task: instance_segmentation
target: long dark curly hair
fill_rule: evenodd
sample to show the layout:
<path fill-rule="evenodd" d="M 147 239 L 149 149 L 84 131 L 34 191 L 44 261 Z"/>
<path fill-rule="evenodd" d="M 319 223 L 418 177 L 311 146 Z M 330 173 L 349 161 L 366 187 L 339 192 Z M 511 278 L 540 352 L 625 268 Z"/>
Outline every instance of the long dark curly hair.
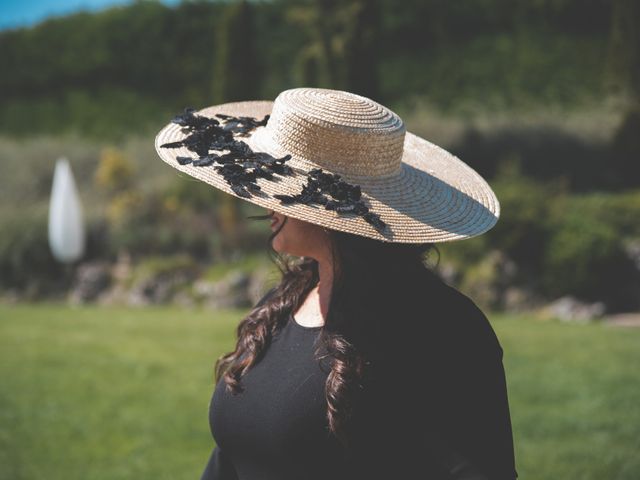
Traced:
<path fill-rule="evenodd" d="M 317 359 L 329 358 L 331 369 L 326 380 L 325 393 L 329 429 L 345 449 L 349 447 L 347 428 L 367 378 L 368 368 L 375 364 L 376 347 L 384 338 L 377 318 L 385 315 L 385 307 L 392 305 L 394 292 L 406 291 L 427 279 L 440 279 L 430 264 L 431 251 L 435 249 L 440 260 L 440 253 L 433 243 L 413 244 L 391 243 L 329 229 L 334 274 L 329 309 L 320 333 L 319 347 L 314 353 Z M 238 325 L 236 349 L 219 357 L 215 364 L 216 383 L 222 376 L 228 391 L 235 394 L 243 390 L 239 379 L 258 362 L 268 346 L 273 334 L 288 321 L 288 315 L 296 310 L 319 281 L 318 261 L 312 258 L 283 255 L 273 249 L 272 241 L 284 226 L 288 218 L 284 216 L 284 222 L 268 238 L 269 255 L 281 272 L 281 279 L 277 286 L 271 289 Z M 270 219 L 272 214 L 247 217 L 253 219 Z"/>

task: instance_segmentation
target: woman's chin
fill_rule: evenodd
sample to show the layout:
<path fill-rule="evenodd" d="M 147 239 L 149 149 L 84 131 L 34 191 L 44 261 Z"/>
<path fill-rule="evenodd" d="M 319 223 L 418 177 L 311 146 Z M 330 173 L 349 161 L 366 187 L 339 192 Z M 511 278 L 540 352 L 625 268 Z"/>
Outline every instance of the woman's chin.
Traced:
<path fill-rule="evenodd" d="M 280 254 L 285 255 L 292 255 L 296 256 L 300 254 L 298 253 L 297 253 L 296 249 L 287 248 L 287 246 L 282 244 L 282 242 L 281 242 L 276 239 L 275 239 L 273 243 L 273 249 Z"/>
<path fill-rule="evenodd" d="M 285 253 L 283 250 L 283 246 L 281 240 L 277 236 L 273 239 L 272 244 L 273 249 L 279 253 Z"/>

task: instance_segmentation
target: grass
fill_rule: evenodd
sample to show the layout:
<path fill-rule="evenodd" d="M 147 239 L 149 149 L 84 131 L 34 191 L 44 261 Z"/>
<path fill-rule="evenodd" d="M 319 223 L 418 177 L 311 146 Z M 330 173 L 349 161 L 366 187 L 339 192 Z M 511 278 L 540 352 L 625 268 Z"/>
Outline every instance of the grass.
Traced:
<path fill-rule="evenodd" d="M 238 317 L 230 312 L 216 314 L 163 309 L 131 309 L 77 308 L 49 305 L 37 306 L 0 307 L 0 342 L 2 387 L 0 391 L 0 479 L 127 479 L 138 478 L 177 479 L 198 478 L 213 445 L 207 422 L 208 405 L 213 386 L 213 361 L 232 344 L 232 324 Z"/>
<path fill-rule="evenodd" d="M 243 311 L 188 311 L 175 308 L 120 308 L 72 307 L 46 304 L 32 305 L 0 306 L 0 479 L 188 479 L 199 478 L 213 446 L 207 418 L 208 406 L 213 386 L 213 362 L 233 345 L 234 327 Z M 516 467 L 522 479 L 632 480 L 640 477 L 640 391 L 637 387 L 637 366 L 640 362 L 640 330 L 594 324 L 574 325 L 491 314 L 490 318 L 503 347 L 516 451 Z"/>

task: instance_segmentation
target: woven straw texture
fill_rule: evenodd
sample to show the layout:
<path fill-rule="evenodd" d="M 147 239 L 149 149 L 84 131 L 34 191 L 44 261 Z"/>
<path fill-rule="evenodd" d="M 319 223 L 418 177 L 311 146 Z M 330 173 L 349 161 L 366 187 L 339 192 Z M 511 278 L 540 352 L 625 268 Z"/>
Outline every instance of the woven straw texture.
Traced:
<path fill-rule="evenodd" d="M 274 101 L 250 101 L 226 103 L 202 109 L 197 114 L 211 117 L 218 113 L 235 116 L 251 116 L 260 120 L 267 114 L 271 115 L 266 126 L 259 126 L 247 136 L 236 136 L 255 151 L 266 152 L 278 158 L 288 154 L 293 157 L 285 163 L 297 173 L 293 176 L 274 175 L 274 180 L 259 178 L 256 182 L 263 190 L 247 198 L 236 195 L 222 176 L 212 166 L 202 167 L 178 164 L 176 156 L 194 157 L 194 153 L 183 147 L 173 149 L 161 148 L 162 144 L 181 140 L 186 136 L 177 124 L 169 123 L 156 135 L 155 146 L 160 157 L 171 166 L 234 196 L 288 216 L 333 229 L 389 242 L 411 243 L 442 242 L 466 239 L 486 232 L 496 224 L 500 214 L 500 204 L 492 189 L 477 172 L 452 154 L 432 143 L 407 131 L 400 117 L 391 110 L 368 98 L 344 91 L 315 88 L 297 88 L 281 92 Z M 383 235 L 358 215 L 341 213 L 325 209 L 323 205 L 283 204 L 272 194 L 296 194 L 301 192 L 307 172 L 315 168 L 341 175 L 342 180 L 360 186 L 364 203 L 388 225 L 387 234 Z"/>

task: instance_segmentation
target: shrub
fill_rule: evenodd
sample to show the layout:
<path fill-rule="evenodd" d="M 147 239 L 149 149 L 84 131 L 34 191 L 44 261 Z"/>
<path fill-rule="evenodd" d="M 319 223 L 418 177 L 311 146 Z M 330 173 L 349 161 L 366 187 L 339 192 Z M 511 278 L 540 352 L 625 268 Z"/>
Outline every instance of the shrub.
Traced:
<path fill-rule="evenodd" d="M 639 204 L 639 194 L 606 194 L 596 193 L 582 196 L 573 196 L 567 200 L 563 214 L 555 219 L 552 235 L 545 249 L 545 255 L 540 269 L 541 279 L 541 286 L 544 292 L 555 297 L 565 294 L 571 294 L 590 300 L 602 300 L 614 306 L 618 303 L 625 304 L 629 302 L 621 293 L 626 290 L 625 286 L 632 282 L 636 273 L 630 260 L 624 252 L 624 241 L 638 232 Z"/>
<path fill-rule="evenodd" d="M 0 235 L 0 286 L 6 289 L 29 290 L 29 294 L 33 296 L 63 288 L 65 283 L 68 279 L 64 266 L 56 261 L 50 250 L 48 242 L 48 216 L 45 208 L 21 210 L 19 214 L 13 213 L 4 213 L 2 220 L 2 235 Z"/>
<path fill-rule="evenodd" d="M 500 250 L 518 265 L 519 276 L 517 280 L 523 283 L 536 282 L 540 265 L 544 257 L 547 244 L 553 230 L 553 219 L 561 212 L 566 196 L 562 182 L 542 184 L 522 175 L 517 157 L 503 163 L 491 185 L 497 196 L 501 207 L 500 217 L 496 225 L 486 233 L 468 240 L 443 245 L 440 249 L 447 260 L 451 257 L 453 262 L 461 271 L 463 278 L 468 269 L 483 261 L 489 250 Z"/>
<path fill-rule="evenodd" d="M 130 188 L 134 174 L 133 163 L 119 150 L 112 147 L 108 147 L 102 150 L 98 167 L 95 174 L 95 181 L 98 186 L 109 192 L 116 192 Z"/>

